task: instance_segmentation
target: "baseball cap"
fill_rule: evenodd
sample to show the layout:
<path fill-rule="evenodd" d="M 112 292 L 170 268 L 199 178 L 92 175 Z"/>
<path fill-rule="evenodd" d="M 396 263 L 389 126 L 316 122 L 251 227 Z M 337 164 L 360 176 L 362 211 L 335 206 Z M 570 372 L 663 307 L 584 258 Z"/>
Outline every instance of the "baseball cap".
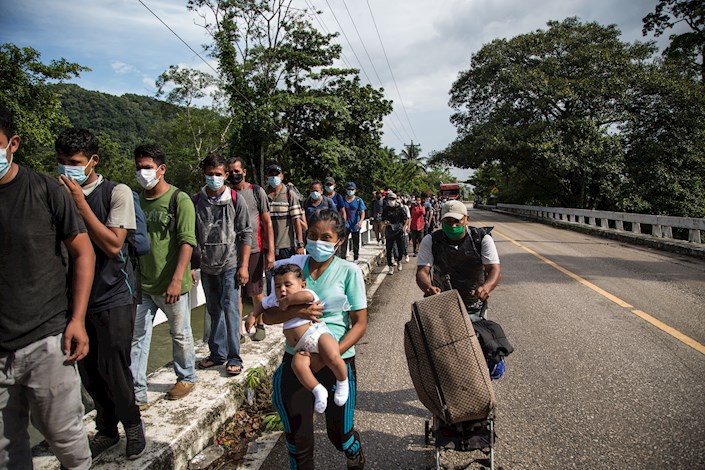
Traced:
<path fill-rule="evenodd" d="M 387 193 L 387 197 L 390 199 L 396 199 L 397 197 L 395 193 L 391 191 Z"/>
<path fill-rule="evenodd" d="M 324 184 L 328 185 L 335 184 L 335 179 L 332 177 L 326 177 L 324 181 Z"/>
<path fill-rule="evenodd" d="M 266 172 L 268 174 L 275 171 L 279 174 L 283 173 L 282 169 L 279 165 L 275 164 L 272 164 L 268 166 Z"/>
<path fill-rule="evenodd" d="M 357 189 L 356 183 L 354 182 L 347 182 L 345 188 L 348 189 Z"/>
<path fill-rule="evenodd" d="M 467 216 L 467 209 L 464 203 L 456 200 L 453 200 L 446 203 L 443 207 L 441 213 L 441 219 L 448 217 L 451 217 L 460 220 Z"/>

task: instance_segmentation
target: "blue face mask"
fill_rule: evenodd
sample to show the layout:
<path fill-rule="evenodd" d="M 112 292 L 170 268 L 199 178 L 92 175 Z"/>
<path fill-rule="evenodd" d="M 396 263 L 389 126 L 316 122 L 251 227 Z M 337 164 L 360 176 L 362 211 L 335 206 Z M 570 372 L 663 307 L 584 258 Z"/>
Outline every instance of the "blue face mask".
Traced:
<path fill-rule="evenodd" d="M 0 179 L 4 177 L 10 169 L 11 165 L 11 157 L 9 160 L 6 153 L 11 145 L 11 142 L 9 142 L 7 147 L 3 149 L 0 149 Z"/>
<path fill-rule="evenodd" d="M 320 199 L 321 197 L 321 193 L 318 191 L 314 191 L 310 193 L 310 195 L 311 199 L 316 200 Z"/>
<path fill-rule="evenodd" d="M 224 182 L 224 177 L 222 176 L 210 176 L 206 175 L 205 178 L 206 184 L 210 189 L 214 191 L 217 191 L 223 186 Z"/>
<path fill-rule="evenodd" d="M 85 174 L 86 167 L 90 164 L 92 160 L 92 156 L 86 166 L 78 166 L 58 164 L 58 173 L 70 179 L 75 180 L 78 184 L 82 186 L 86 181 L 90 175 L 93 170 L 92 168 L 88 175 Z"/>
<path fill-rule="evenodd" d="M 267 180 L 270 187 L 274 188 L 279 186 L 281 183 L 281 178 L 277 176 L 269 176 Z"/>
<path fill-rule="evenodd" d="M 327 193 L 331 193 L 334 192 L 335 187 L 333 186 L 325 186 L 325 190 Z"/>
<path fill-rule="evenodd" d="M 335 243 L 315 240 L 311 240 L 309 239 L 306 246 L 306 250 L 311 257 L 318 262 L 323 262 L 334 256 L 336 250 Z"/>
<path fill-rule="evenodd" d="M 350 190 L 350 189 L 346 191 L 347 195 L 349 196 L 353 196 L 355 194 L 355 190 Z"/>

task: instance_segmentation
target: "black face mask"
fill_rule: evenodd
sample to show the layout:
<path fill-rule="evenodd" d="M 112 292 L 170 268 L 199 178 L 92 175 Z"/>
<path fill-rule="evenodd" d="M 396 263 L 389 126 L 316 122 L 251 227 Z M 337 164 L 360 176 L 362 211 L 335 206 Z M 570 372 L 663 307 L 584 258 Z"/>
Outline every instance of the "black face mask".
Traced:
<path fill-rule="evenodd" d="M 233 173 L 229 176 L 228 180 L 231 184 L 235 185 L 239 185 L 243 180 L 243 174 L 241 173 Z"/>

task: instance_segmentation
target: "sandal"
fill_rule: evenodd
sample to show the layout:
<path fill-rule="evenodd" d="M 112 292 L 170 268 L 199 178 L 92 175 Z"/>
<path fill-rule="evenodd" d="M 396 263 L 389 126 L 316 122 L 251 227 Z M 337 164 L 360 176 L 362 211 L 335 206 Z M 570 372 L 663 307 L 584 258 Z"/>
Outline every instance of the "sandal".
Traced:
<path fill-rule="evenodd" d="M 198 362 L 198 368 L 201 369 L 206 369 L 220 365 L 219 363 L 215 363 L 214 361 L 207 357 L 202 359 Z"/>
<path fill-rule="evenodd" d="M 226 368 L 226 372 L 230 375 L 236 376 L 242 373 L 242 365 L 228 365 Z"/>

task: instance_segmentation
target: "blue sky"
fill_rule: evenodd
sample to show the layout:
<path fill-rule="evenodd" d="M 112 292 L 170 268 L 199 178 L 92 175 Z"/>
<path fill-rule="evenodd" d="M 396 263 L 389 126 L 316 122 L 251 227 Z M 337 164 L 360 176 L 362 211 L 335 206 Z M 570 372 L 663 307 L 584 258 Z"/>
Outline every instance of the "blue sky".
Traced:
<path fill-rule="evenodd" d="M 295 0 L 294 4 L 302 9 L 311 5 L 324 12 L 319 18 L 328 30 L 345 32 L 355 53 L 342 36 L 338 39 L 344 47 L 344 56 L 354 67 L 359 67 L 355 55 L 359 58 L 373 85 L 380 85 L 354 28 L 358 29 L 388 97 L 395 102 L 395 113 L 385 120 L 383 143 L 397 149 L 413 140 L 421 143 L 423 154 L 442 149 L 457 135 L 449 121 L 448 92 L 458 73 L 468 68 L 470 56 L 485 44 L 498 37 L 511 37 L 544 27 L 548 20 L 577 16 L 583 20 L 619 25 L 625 41 L 646 40 L 641 35 L 642 18 L 655 8 L 656 0 L 441 0 L 434 2 L 415 0 L 368 0 L 401 94 L 396 90 L 377 36 L 367 4 L 364 0 Z M 40 50 L 44 61 L 63 58 L 92 68 L 74 82 L 85 88 L 120 95 L 124 93 L 155 95 L 154 80 L 173 63 L 209 71 L 208 67 L 187 48 L 136 0 L 15 0 L 4 4 L 0 19 L 3 41 Z M 208 39 L 202 28 L 193 23 L 199 18 L 187 9 L 185 0 L 142 0 L 198 52 Z M 455 175 L 465 178 L 468 172 L 458 171 Z"/>

